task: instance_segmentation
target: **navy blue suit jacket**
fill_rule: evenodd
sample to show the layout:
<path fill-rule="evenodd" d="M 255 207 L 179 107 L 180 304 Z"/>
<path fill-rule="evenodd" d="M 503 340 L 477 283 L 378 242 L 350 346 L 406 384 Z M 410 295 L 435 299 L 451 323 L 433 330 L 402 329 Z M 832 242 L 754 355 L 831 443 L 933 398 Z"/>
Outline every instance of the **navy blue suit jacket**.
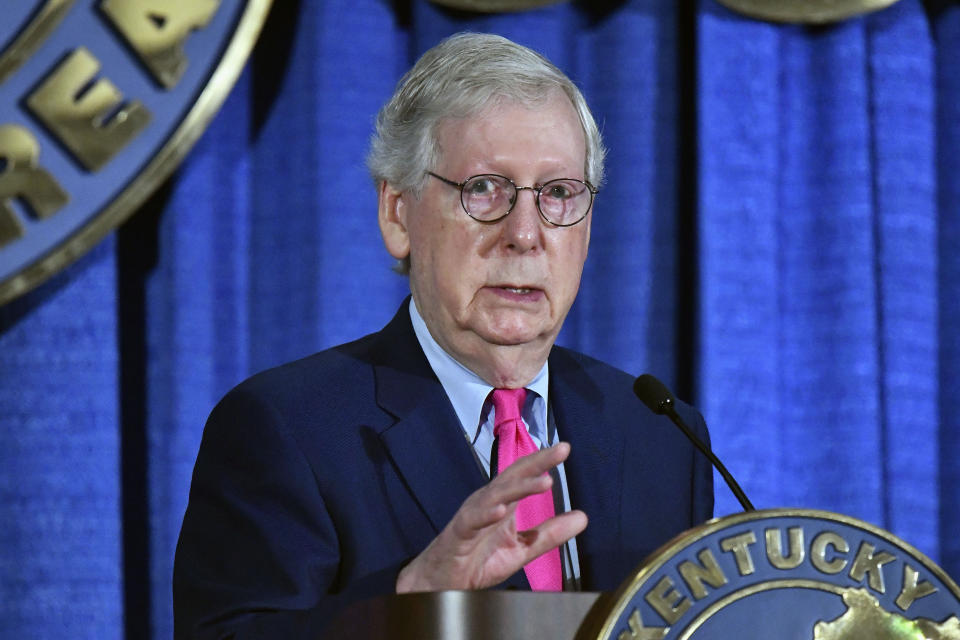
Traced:
<path fill-rule="evenodd" d="M 448 399 L 416 340 L 406 303 L 383 331 L 254 376 L 234 389 L 214 409 L 205 428 L 176 555 L 174 578 L 175 637 L 180 638 L 310 637 L 351 601 L 392 592 L 401 566 L 422 551 L 452 517 L 466 497 L 486 482 Z M 596 360 L 557 346 L 550 355 L 550 400 L 560 436 L 573 446 L 565 466 L 572 505 L 588 514 L 588 528 L 576 539 L 584 590 L 614 590 L 637 563 L 676 534 L 709 518 L 713 511 L 712 474 L 708 464 L 667 419 L 652 414 L 632 395 L 632 377 Z M 678 408 L 703 438 L 707 432 L 699 414 L 683 404 Z M 521 570 L 505 585 L 529 589 Z"/>

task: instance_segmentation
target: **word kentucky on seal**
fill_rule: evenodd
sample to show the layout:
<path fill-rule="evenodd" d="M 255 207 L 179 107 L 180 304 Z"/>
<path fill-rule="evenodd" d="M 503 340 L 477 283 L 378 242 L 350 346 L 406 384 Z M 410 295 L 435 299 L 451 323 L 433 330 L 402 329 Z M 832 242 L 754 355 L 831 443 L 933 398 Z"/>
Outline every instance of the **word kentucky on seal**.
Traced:
<path fill-rule="evenodd" d="M 740 514 L 718 519 L 682 534 L 649 558 L 617 591 L 605 616 L 593 616 L 595 626 L 582 628 L 577 639 L 626 640 L 682 639 L 701 640 L 739 639 L 818 640 L 850 640 L 866 638 L 873 640 L 960 640 L 960 589 L 943 571 L 916 549 L 882 529 L 846 516 L 815 510 L 776 509 Z"/>

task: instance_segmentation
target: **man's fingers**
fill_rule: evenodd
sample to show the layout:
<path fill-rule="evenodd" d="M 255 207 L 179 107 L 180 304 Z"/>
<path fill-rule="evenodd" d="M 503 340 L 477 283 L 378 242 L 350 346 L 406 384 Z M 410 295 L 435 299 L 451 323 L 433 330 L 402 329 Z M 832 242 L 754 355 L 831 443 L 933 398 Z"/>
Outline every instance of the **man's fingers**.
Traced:
<path fill-rule="evenodd" d="M 518 460 L 500 474 L 491 482 L 471 495 L 464 504 L 463 514 L 468 517 L 464 523 L 472 528 L 483 528 L 503 517 L 497 510 L 499 505 L 509 506 L 525 497 L 546 491 L 552 486 L 552 481 L 547 471 L 564 461 L 568 457 L 570 450 L 569 444 L 563 442 L 541 450 Z"/>
<path fill-rule="evenodd" d="M 568 443 L 562 442 L 550 447 L 546 448 L 517 460 L 495 478 L 488 486 L 490 493 L 485 497 L 490 501 L 507 503 L 516 501 L 528 495 L 536 494 L 549 489 L 552 484 L 542 479 L 550 477 L 547 472 L 565 460 L 569 456 L 570 448 Z"/>
<path fill-rule="evenodd" d="M 545 472 L 532 477 L 506 477 L 495 485 L 491 483 L 490 487 L 492 500 L 499 504 L 511 505 L 528 496 L 537 494 L 549 490 L 552 486 L 554 480 Z"/>
<path fill-rule="evenodd" d="M 542 474 L 566 460 L 570 452 L 570 445 L 564 441 L 553 446 L 544 448 L 530 455 L 519 458 L 499 475 L 511 475 L 534 476 Z"/>
<path fill-rule="evenodd" d="M 458 512 L 459 518 L 455 519 L 455 530 L 459 537 L 469 537 L 486 527 L 496 524 L 508 516 L 518 501 L 525 497 L 541 493 L 550 489 L 553 482 L 552 478 L 545 473 L 532 477 L 508 477 L 501 480 L 497 479 L 476 492 L 467 500 Z"/>
<path fill-rule="evenodd" d="M 459 513 L 461 517 L 459 523 L 455 517 L 454 524 L 454 533 L 460 538 L 464 539 L 472 537 L 481 530 L 501 521 L 509 515 L 510 507 L 507 503 L 502 502 L 473 506 L 468 502 L 463 505 Z M 461 524 L 463 528 L 457 526 Z"/>
<path fill-rule="evenodd" d="M 536 527 L 525 531 L 518 532 L 518 537 L 527 548 L 527 558 L 523 564 L 564 543 L 584 531 L 588 523 L 587 516 L 581 510 L 574 510 L 556 516 L 545 521 Z"/>
<path fill-rule="evenodd" d="M 451 524 L 452 532 L 461 541 L 466 542 L 474 538 L 488 527 L 498 525 L 505 519 L 512 516 L 512 511 L 520 500 L 526 497 L 544 492 L 551 488 L 553 481 L 547 471 L 564 461 L 569 456 L 570 444 L 562 442 L 519 459 L 488 484 L 471 495 L 458 512 Z M 575 530 L 568 538 L 579 532 Z M 566 538 L 557 543 L 562 543 Z"/>
<path fill-rule="evenodd" d="M 584 530 L 587 524 L 586 514 L 577 510 L 555 516 L 526 531 L 517 532 L 512 520 L 516 505 L 522 498 L 549 490 L 553 481 L 547 471 L 564 461 L 570 453 L 570 444 L 560 443 L 520 459 L 482 488 L 470 495 L 445 529 L 427 548 L 400 572 L 396 587 L 398 592 L 458 588 L 480 588 L 496 584 L 542 554 L 564 543 Z"/>

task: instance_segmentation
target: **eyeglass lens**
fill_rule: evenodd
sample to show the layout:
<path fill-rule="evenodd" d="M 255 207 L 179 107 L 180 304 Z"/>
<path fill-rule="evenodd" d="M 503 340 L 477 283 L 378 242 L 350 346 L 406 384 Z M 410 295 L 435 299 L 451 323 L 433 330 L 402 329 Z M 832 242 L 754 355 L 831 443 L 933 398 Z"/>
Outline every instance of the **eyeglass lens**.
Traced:
<path fill-rule="evenodd" d="M 577 222 L 585 216 L 592 200 L 592 194 L 585 183 L 572 179 L 556 179 L 543 184 L 538 190 L 534 188 L 540 213 L 553 224 L 564 226 Z M 491 174 L 475 176 L 467 180 L 462 187 L 462 204 L 467 213 L 478 220 L 495 220 L 505 215 L 512 207 L 517 197 L 518 191 L 517 187 L 505 177 Z"/>

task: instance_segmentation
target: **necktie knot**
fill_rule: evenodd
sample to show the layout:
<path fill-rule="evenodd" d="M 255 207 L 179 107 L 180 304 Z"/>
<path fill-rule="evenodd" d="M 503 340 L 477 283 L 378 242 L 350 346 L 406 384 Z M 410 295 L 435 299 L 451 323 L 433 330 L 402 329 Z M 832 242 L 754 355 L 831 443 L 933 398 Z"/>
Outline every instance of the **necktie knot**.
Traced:
<path fill-rule="evenodd" d="M 515 425 L 517 420 L 522 420 L 522 412 L 527 392 L 525 388 L 517 389 L 494 389 L 492 393 L 492 400 L 494 407 L 494 435 L 499 437 L 503 424 Z"/>

